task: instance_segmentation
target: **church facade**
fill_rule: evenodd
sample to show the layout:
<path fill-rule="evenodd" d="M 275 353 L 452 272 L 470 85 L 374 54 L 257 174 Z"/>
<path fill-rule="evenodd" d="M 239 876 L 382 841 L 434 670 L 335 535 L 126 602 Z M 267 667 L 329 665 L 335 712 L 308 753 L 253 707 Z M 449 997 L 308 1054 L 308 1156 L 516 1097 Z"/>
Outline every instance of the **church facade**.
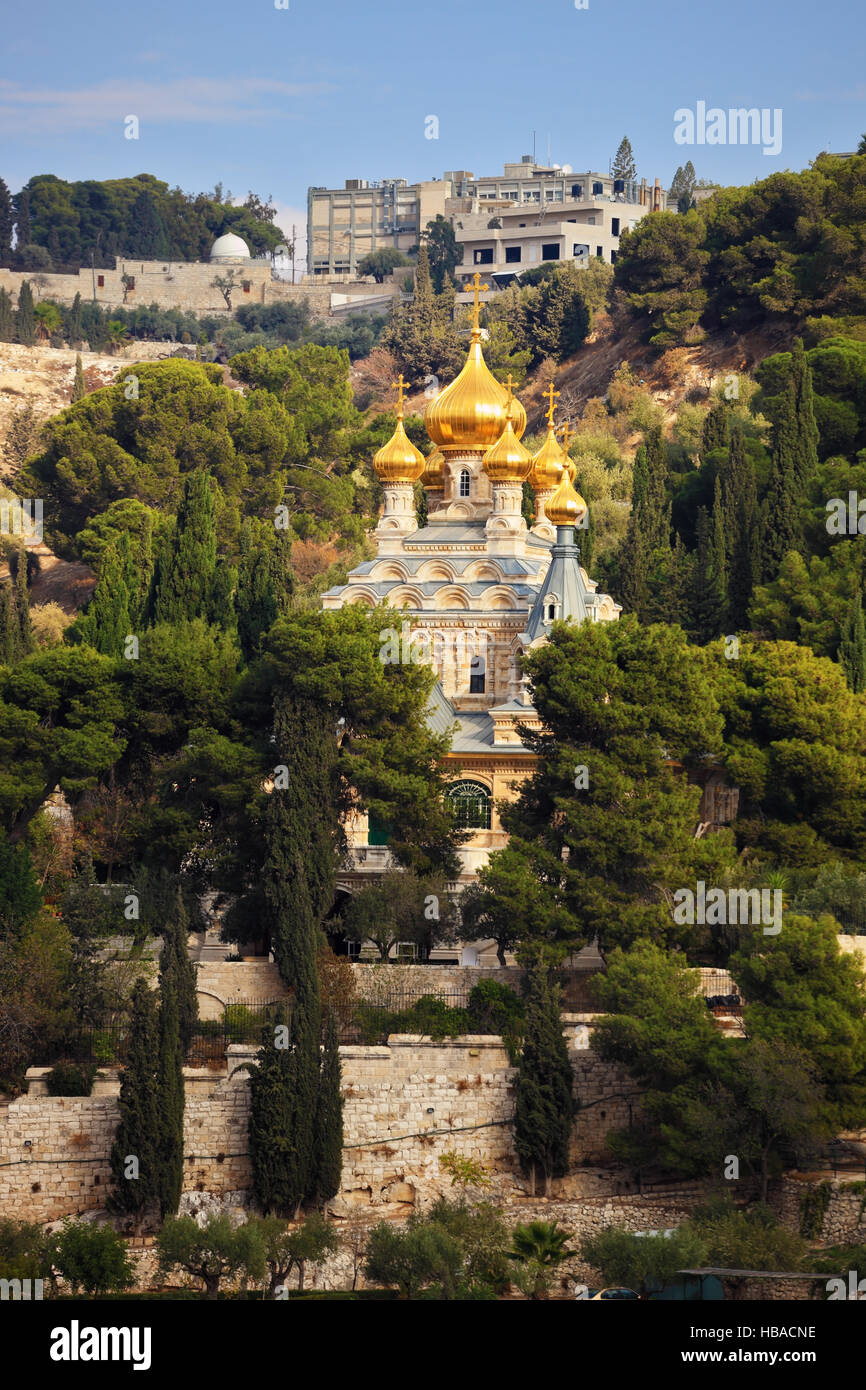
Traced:
<path fill-rule="evenodd" d="M 453 795 L 459 823 L 471 833 L 461 851 L 460 887 L 471 880 L 493 850 L 507 842 L 495 808 L 530 771 L 534 755 L 522 744 L 517 725 L 538 726 L 521 667 L 521 654 L 545 641 L 554 621 L 615 621 L 621 610 L 609 595 L 601 594 L 580 563 L 577 539 L 586 521 L 588 507 L 573 486 L 575 467 L 556 435 L 553 385 L 549 389 L 548 430 L 543 446 L 533 455 L 520 443 L 527 417 L 509 382 L 502 385 L 485 365 L 479 321 L 481 284 L 475 275 L 473 327 L 467 360 L 460 374 L 428 404 L 424 424 L 435 448 L 426 459 L 411 443 L 403 428 L 403 381 L 398 382 L 398 424 L 392 439 L 375 455 L 374 466 L 384 488 L 384 507 L 375 535 L 377 556 L 355 568 L 344 583 L 323 594 L 324 608 L 386 605 L 402 613 L 399 629 L 382 628 L 382 660 L 423 660 L 432 663 L 438 678 L 429 717 L 437 731 L 452 730 Z M 351 831 L 353 861 L 359 874 L 383 866 L 386 852 L 364 817 Z M 528 526 L 523 513 L 523 482 L 530 482 L 536 497 L 534 525 Z M 414 498 L 419 479 L 427 494 L 428 516 L 419 527 Z"/>

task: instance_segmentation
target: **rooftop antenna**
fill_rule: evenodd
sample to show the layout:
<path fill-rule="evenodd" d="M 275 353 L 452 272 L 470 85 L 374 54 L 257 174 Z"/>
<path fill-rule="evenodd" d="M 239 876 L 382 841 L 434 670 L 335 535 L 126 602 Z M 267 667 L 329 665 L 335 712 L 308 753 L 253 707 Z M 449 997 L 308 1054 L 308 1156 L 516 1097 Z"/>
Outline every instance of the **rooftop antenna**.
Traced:
<path fill-rule="evenodd" d="M 534 165 L 536 161 L 536 133 L 533 129 L 532 136 L 533 162 Z"/>

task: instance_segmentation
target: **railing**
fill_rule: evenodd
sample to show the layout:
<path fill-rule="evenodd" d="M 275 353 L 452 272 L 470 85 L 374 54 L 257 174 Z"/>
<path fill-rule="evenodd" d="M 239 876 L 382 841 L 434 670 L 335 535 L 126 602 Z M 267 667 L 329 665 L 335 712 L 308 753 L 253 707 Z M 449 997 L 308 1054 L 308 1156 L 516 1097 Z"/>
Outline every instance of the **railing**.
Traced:
<path fill-rule="evenodd" d="M 199 1020 L 185 1057 L 187 1064 L 223 1061 L 229 1043 L 260 1044 L 263 1030 L 272 1027 L 282 1009 L 290 1017 L 291 1001 L 257 1000 L 237 1000 L 225 1006 L 221 1017 L 213 1020 Z M 42 1056 L 42 1065 L 50 1065 L 61 1060 L 110 1066 L 125 1063 L 128 1055 L 129 1021 L 128 1015 L 115 1015 L 101 1023 L 81 1026 L 57 1041 Z"/>

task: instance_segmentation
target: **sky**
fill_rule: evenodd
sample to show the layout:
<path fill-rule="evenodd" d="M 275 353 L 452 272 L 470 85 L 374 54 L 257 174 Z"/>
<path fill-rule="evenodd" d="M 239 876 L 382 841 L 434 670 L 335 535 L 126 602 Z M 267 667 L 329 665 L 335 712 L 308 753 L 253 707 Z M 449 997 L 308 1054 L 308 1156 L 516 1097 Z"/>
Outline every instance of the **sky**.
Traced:
<path fill-rule="evenodd" d="M 730 184 L 747 184 L 783 168 L 802 169 L 820 150 L 853 151 L 866 127 L 866 6 L 859 0 L 604 0 L 442 0 L 432 3 L 389 0 L 149 0 L 137 6 L 112 0 L 42 0 L 38 7 L 6 5 L 0 72 L 0 172 L 14 193 L 34 174 L 51 173 L 68 180 L 117 178 L 147 172 L 190 192 L 209 191 L 219 182 L 241 202 L 250 189 L 278 204 L 278 222 L 289 235 L 294 221 L 304 247 L 307 186 L 341 187 L 346 178 L 430 179 L 452 168 L 488 175 L 535 149 L 539 162 L 569 163 L 577 171 L 606 170 L 623 134 L 631 139 L 640 175 L 668 186 L 677 166 L 692 158 L 698 177 Z M 700 101 L 708 108 L 766 108 L 779 151 L 765 154 L 763 144 L 677 144 L 675 112 L 697 111 Z M 126 139 L 129 115 L 138 117 L 138 139 Z"/>

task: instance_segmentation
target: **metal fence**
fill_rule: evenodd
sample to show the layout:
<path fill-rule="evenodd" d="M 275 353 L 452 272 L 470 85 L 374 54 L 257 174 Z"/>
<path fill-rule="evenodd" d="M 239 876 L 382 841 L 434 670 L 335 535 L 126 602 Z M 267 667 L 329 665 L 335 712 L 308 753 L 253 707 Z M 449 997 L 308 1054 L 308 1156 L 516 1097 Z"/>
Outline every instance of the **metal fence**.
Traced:
<path fill-rule="evenodd" d="M 290 1017 L 290 1001 L 258 1000 L 238 1000 L 226 1006 L 219 1019 L 199 1021 L 185 1057 L 187 1064 L 223 1061 L 229 1043 L 261 1044 L 263 1030 L 270 1029 L 279 1016 Z M 115 1015 L 97 1024 L 83 1025 L 54 1042 L 45 1057 L 45 1066 L 62 1060 L 101 1065 L 123 1064 L 127 1058 L 130 1019 L 128 1015 Z"/>

